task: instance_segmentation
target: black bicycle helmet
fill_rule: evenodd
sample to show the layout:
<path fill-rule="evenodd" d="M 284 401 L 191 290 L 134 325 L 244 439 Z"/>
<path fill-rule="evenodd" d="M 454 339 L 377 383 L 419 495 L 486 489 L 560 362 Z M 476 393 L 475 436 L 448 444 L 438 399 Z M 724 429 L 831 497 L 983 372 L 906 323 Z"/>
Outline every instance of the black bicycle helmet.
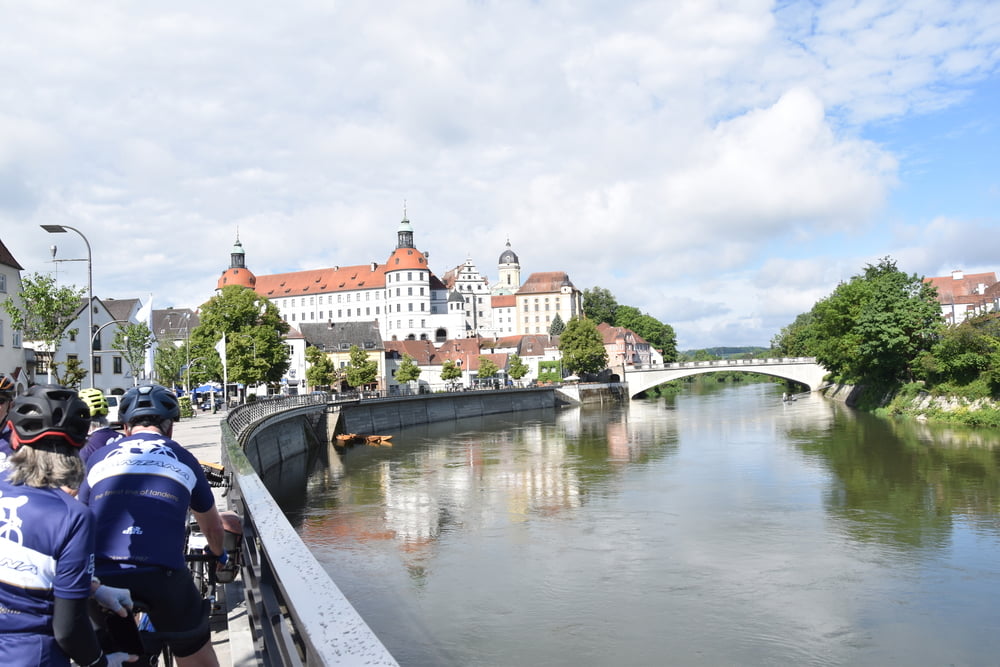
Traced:
<path fill-rule="evenodd" d="M 23 395 L 14 400 L 8 415 L 8 419 L 12 429 L 11 446 L 16 450 L 22 445 L 30 445 L 48 437 L 61 438 L 74 447 L 81 448 L 87 440 L 90 424 L 90 411 L 86 403 L 80 399 L 76 391 L 57 385 L 34 385 Z"/>
<path fill-rule="evenodd" d="M 179 403 L 174 393 L 161 385 L 151 384 L 147 385 L 141 385 L 128 390 L 121 398 L 119 406 L 119 415 L 123 424 L 132 424 L 144 417 L 149 417 L 177 421 L 180 417 L 180 410 Z"/>

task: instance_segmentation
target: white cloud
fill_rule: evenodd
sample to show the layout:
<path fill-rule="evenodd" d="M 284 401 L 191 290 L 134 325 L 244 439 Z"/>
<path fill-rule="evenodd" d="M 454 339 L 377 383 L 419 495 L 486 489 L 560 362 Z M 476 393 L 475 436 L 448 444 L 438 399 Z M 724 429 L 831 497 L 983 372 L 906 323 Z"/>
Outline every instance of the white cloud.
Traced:
<path fill-rule="evenodd" d="M 899 154 L 865 136 L 867 127 L 967 102 L 969 91 L 993 73 L 1000 58 L 1000 12 L 991 1 L 826 3 L 628 2 L 606 6 L 431 1 L 422 3 L 351 4 L 175 3 L 168 8 L 147 5 L 32 3 L 0 20 L 0 235 L 28 270 L 47 270 L 49 239 L 36 224 L 61 221 L 84 229 L 95 248 L 97 292 L 118 298 L 153 293 L 159 305 L 195 306 L 210 296 L 239 229 L 251 270 L 265 273 L 384 260 L 393 247 L 404 199 L 420 246 L 439 274 L 471 257 L 489 276 L 508 236 L 526 271 L 565 270 L 580 288 L 597 286 L 675 326 L 684 346 L 765 343 L 814 299 L 863 266 L 856 259 L 897 254 L 925 265 L 990 261 L 988 242 L 971 247 L 931 220 L 946 208 L 892 229 L 878 225 L 898 179 L 920 158 L 922 170 L 934 170 L 934 155 Z M 994 213 L 976 223 L 950 222 L 989 229 Z M 79 267 L 62 266 L 66 280 Z"/>

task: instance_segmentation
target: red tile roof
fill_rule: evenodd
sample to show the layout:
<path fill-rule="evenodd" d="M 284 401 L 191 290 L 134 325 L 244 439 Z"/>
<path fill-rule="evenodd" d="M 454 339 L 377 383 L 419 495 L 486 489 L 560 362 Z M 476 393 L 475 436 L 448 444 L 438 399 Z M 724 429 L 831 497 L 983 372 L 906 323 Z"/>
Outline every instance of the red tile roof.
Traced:
<path fill-rule="evenodd" d="M 415 363 L 420 366 L 439 365 L 443 363 L 443 359 L 439 358 L 437 351 L 432 342 L 428 340 L 405 340 L 401 341 L 388 341 L 383 344 L 387 355 L 394 352 L 401 358 L 405 355 L 409 356 L 414 359 Z"/>
<path fill-rule="evenodd" d="M 563 286 L 573 286 L 568 275 L 564 272 L 544 272 L 532 273 L 524 284 L 517 292 L 518 294 L 535 293 L 555 293 L 559 292 Z"/>
<path fill-rule="evenodd" d="M 261 276 L 257 278 L 255 291 L 263 296 L 273 299 L 282 297 L 365 289 L 380 288 L 385 286 L 385 265 L 370 264 L 309 270 Z"/>
<path fill-rule="evenodd" d="M 493 308 L 512 307 L 516 307 L 516 297 L 512 294 L 507 295 L 496 295 L 491 297 L 491 304 Z"/>
<path fill-rule="evenodd" d="M 969 303 L 979 299 L 983 296 L 977 293 L 978 285 L 984 285 L 987 289 L 997 283 L 996 272 L 968 274 L 957 273 L 949 276 L 925 278 L 924 280 L 938 288 L 938 301 L 943 304 L 956 303 Z M 972 301 L 967 297 L 975 297 Z M 961 275 L 960 279 L 955 277 Z"/>

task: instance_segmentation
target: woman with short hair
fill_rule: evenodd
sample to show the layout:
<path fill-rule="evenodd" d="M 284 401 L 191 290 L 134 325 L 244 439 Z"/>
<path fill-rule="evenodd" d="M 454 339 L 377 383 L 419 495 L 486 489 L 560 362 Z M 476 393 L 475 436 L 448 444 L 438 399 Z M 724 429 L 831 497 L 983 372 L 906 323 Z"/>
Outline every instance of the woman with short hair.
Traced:
<path fill-rule="evenodd" d="M 8 415 L 13 453 L 6 473 L 0 473 L 0 660 L 3 665 L 38 665 L 68 667 L 71 659 L 83 667 L 117 666 L 137 659 L 124 653 L 103 654 L 88 615 L 88 598 L 93 594 L 103 606 L 125 616 L 131 603 L 128 591 L 102 586 L 93 580 L 94 547 L 93 518 L 88 508 L 74 498 L 84 475 L 84 466 L 77 453 L 88 437 L 90 410 L 74 391 L 57 385 L 36 385 L 12 402 Z"/>

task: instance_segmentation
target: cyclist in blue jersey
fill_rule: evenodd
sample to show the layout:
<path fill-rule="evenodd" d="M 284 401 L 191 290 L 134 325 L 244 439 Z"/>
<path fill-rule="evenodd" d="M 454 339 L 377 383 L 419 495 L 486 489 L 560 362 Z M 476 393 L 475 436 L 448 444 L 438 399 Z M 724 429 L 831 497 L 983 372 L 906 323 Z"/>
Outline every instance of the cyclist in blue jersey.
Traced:
<path fill-rule="evenodd" d="M 13 453 L 10 440 L 11 438 L 11 428 L 7 421 L 7 417 L 9 409 L 14 397 L 14 385 L 12 381 L 5 376 L 0 375 L 0 473 L 8 467 L 8 459 Z"/>
<path fill-rule="evenodd" d="M 126 606 L 132 606 L 127 591 L 96 585 L 93 579 L 94 548 L 93 517 L 88 509 L 72 497 L 85 472 L 77 452 L 86 439 L 90 412 L 73 390 L 53 385 L 35 385 L 13 402 L 8 414 L 14 452 L 8 469 L 0 478 L 0 663 L 4 665 L 38 665 L 68 667 L 71 660 L 88 667 L 120 666 L 123 662 L 137 659 L 124 653 L 103 654 L 88 617 L 88 598 L 93 594 L 100 603 L 126 617 Z"/>
<path fill-rule="evenodd" d="M 109 408 L 107 399 L 101 390 L 94 388 L 80 390 L 79 394 L 81 399 L 87 404 L 90 410 L 91 419 L 90 432 L 86 444 L 80 452 L 81 459 L 86 463 L 93 452 L 112 441 L 122 437 L 122 433 L 112 428 L 107 419 Z"/>
<path fill-rule="evenodd" d="M 171 438 L 174 424 L 180 417 L 178 400 L 171 390 L 156 384 L 133 387 L 121 398 L 120 413 L 126 436 L 94 452 L 88 462 L 88 470 L 78 498 L 92 509 L 96 523 L 96 572 L 103 582 L 130 590 L 134 598 L 148 604 L 150 618 L 157 631 L 183 633 L 196 629 L 202 621 L 202 599 L 185 563 L 184 548 L 188 509 L 192 511 L 212 553 L 224 564 L 227 557 L 223 546 L 224 530 L 211 488 L 196 457 Z M 201 637 L 169 641 L 177 665 L 219 665 L 207 629 Z"/>

